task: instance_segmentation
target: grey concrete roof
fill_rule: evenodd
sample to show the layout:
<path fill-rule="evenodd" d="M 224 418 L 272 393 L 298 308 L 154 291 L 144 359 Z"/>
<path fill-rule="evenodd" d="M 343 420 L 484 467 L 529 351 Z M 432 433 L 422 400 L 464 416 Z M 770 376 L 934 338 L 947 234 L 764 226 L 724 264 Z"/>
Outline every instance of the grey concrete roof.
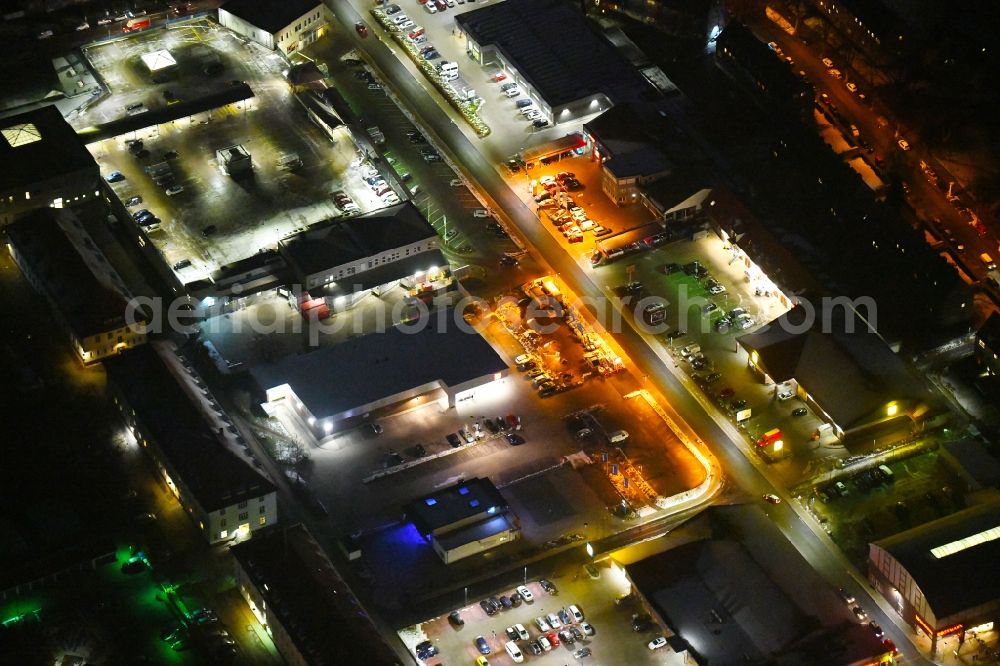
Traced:
<path fill-rule="evenodd" d="M 251 371 L 258 385 L 265 390 L 287 383 L 316 419 L 336 416 L 435 382 L 454 386 L 507 369 L 507 364 L 484 338 L 475 332 L 468 332 L 464 320 L 461 327 L 455 323 L 455 311 L 445 310 L 431 313 L 429 323 L 415 331 L 403 326 L 393 327 L 384 332 L 365 335 L 335 345 L 284 358 L 276 362 L 255 367 Z M 447 323 L 439 323 L 438 316 L 443 315 Z"/>

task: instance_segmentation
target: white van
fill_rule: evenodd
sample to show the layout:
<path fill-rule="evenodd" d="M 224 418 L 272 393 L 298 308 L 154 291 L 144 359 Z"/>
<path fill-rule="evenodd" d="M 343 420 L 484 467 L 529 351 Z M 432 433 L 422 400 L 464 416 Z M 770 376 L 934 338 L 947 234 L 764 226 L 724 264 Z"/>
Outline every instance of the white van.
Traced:
<path fill-rule="evenodd" d="M 515 663 L 524 663 L 524 657 L 522 652 L 514 641 L 508 641 L 505 645 L 505 649 L 507 653 Z"/>
<path fill-rule="evenodd" d="M 618 443 L 623 442 L 627 440 L 629 436 L 628 432 L 624 430 L 617 430 L 609 434 L 609 439 L 611 443 Z"/>
<path fill-rule="evenodd" d="M 686 358 L 696 356 L 701 353 L 701 348 L 699 344 L 691 344 L 681 349 L 681 353 L 682 357 Z"/>
<path fill-rule="evenodd" d="M 438 71 L 445 80 L 453 80 L 458 78 L 459 72 L 458 64 L 456 62 L 448 61 L 443 61 L 438 67 Z"/>

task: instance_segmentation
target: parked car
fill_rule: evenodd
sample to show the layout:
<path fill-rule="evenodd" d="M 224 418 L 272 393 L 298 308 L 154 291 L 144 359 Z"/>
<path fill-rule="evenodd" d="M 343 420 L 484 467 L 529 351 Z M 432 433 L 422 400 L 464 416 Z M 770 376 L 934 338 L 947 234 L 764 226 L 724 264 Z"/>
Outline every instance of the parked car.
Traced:
<path fill-rule="evenodd" d="M 662 636 L 658 636 L 648 643 L 647 646 L 650 650 L 656 650 L 663 647 L 667 645 L 667 639 Z"/>
<path fill-rule="evenodd" d="M 483 655 L 490 654 L 491 650 L 489 644 L 483 636 L 479 636 L 475 638 L 474 643 L 478 651 Z"/>
<path fill-rule="evenodd" d="M 532 602 L 534 598 L 532 592 L 526 586 L 522 585 L 516 588 L 518 593 L 525 602 Z"/>

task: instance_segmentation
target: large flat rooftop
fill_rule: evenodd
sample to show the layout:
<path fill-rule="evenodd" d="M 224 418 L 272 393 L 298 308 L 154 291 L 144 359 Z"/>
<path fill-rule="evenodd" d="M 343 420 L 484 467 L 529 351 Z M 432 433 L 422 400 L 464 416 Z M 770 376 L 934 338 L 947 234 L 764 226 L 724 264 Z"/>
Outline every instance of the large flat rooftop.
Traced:
<path fill-rule="evenodd" d="M 179 384 L 153 346 L 147 345 L 106 360 L 104 364 L 110 380 L 126 398 L 129 405 L 135 412 L 135 419 L 152 438 L 186 486 L 194 495 L 205 511 L 217 510 L 274 491 L 274 485 L 229 451 L 210 428 L 204 417 Z"/>
<path fill-rule="evenodd" d="M 360 663 L 382 666 L 400 663 L 378 632 L 353 593 L 323 553 L 322 549 L 302 525 L 258 534 L 232 548 L 231 552 L 264 597 L 268 612 L 276 616 L 308 662 L 317 666 L 337 666 Z"/>
<path fill-rule="evenodd" d="M 63 118 L 58 109 L 51 104 L 32 111 L 3 118 L 0 122 L 0 186 L 5 190 L 38 189 L 31 186 L 83 170 L 91 169 L 95 178 L 98 173 L 98 165 L 74 130 Z"/>
<path fill-rule="evenodd" d="M 454 310 L 431 312 L 425 326 L 401 325 L 346 341 L 337 345 L 287 357 L 273 363 L 255 367 L 251 371 L 260 389 L 266 390 L 287 384 L 312 415 L 319 419 L 337 416 L 408 391 L 437 384 L 447 387 L 454 387 L 478 378 L 506 370 L 508 364 L 479 333 L 471 330 L 465 322 L 457 324 Z"/>
<path fill-rule="evenodd" d="M 599 93 L 607 95 L 613 103 L 635 98 L 652 89 L 610 42 L 596 32 L 573 4 L 562 0 L 506 0 L 499 3 L 457 15 L 455 21 L 480 47 L 493 46 L 508 59 L 551 106 L 563 105 Z"/>
<path fill-rule="evenodd" d="M 46 293 L 76 336 L 82 338 L 124 326 L 126 306 L 125 298 L 104 284 L 96 277 L 79 252 L 59 225 L 58 216 L 72 214 L 44 208 L 32 212 L 6 227 L 6 232 L 21 261 L 42 285 Z"/>

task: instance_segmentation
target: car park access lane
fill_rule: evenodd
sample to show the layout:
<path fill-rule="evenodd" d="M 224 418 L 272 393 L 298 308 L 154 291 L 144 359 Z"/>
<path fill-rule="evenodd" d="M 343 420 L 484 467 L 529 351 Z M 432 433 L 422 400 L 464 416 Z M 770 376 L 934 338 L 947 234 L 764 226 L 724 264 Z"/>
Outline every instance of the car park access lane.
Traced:
<path fill-rule="evenodd" d="M 364 49 L 382 72 L 388 74 L 398 95 L 442 141 L 449 148 L 456 163 L 460 164 L 493 202 L 492 209 L 505 212 L 519 231 L 579 297 L 588 297 L 597 302 L 604 297 L 602 291 L 575 261 L 539 223 L 536 216 L 508 185 L 494 167 L 459 128 L 388 48 L 377 40 L 357 40 L 358 47 Z M 754 498 L 769 493 L 785 496 L 741 450 L 738 431 L 726 432 L 720 425 L 665 366 L 661 359 L 633 328 L 626 326 L 614 336 L 640 370 L 638 374 L 648 376 L 662 394 L 670 397 L 670 404 L 702 437 L 710 450 L 723 463 L 727 474 Z M 769 515 L 806 560 L 834 587 L 844 586 L 865 602 L 865 607 L 874 620 L 883 626 L 909 662 L 927 663 L 904 632 L 901 618 L 867 585 L 862 585 L 849 562 L 828 537 L 794 503 L 786 501 L 771 508 Z M 328 5 L 342 22 L 348 25 L 364 19 L 347 0 L 329 0 Z"/>

